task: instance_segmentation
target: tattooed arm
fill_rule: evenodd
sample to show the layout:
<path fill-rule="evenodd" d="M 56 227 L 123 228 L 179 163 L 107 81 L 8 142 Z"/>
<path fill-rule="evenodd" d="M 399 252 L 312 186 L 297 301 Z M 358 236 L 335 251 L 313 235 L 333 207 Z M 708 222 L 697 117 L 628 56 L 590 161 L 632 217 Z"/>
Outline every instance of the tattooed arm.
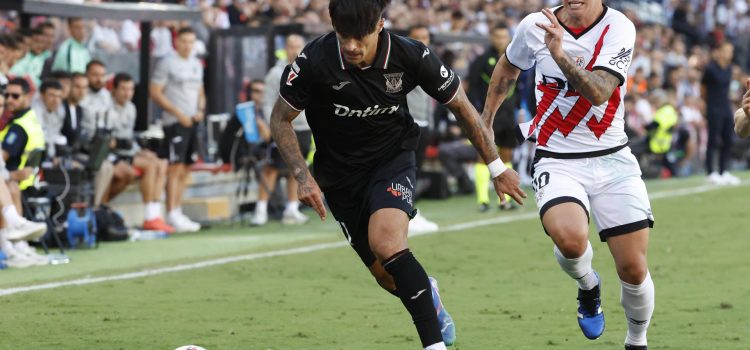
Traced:
<path fill-rule="evenodd" d="M 459 87 L 456 97 L 445 106 L 455 115 L 458 124 L 476 149 L 483 160 L 487 163 L 497 160 L 499 157 L 497 150 L 487 128 L 483 128 L 480 121 L 478 113 L 469 101 L 463 89 Z M 507 169 L 493 180 L 496 190 L 500 194 L 507 194 L 514 198 L 518 203 L 522 204 L 526 195 L 520 188 L 520 182 L 518 174 L 511 169 Z"/>
<path fill-rule="evenodd" d="M 595 106 L 600 105 L 608 101 L 614 91 L 620 84 L 620 79 L 613 74 L 603 70 L 588 71 L 587 69 L 577 67 L 574 61 L 564 52 L 551 55 L 565 75 L 572 87 Z"/>
<path fill-rule="evenodd" d="M 326 217 L 326 210 L 322 200 L 322 194 L 320 189 L 310 173 L 305 160 L 301 153 L 299 144 L 291 123 L 298 116 L 300 112 L 294 109 L 279 97 L 276 102 L 273 108 L 271 118 L 271 134 L 281 154 L 295 179 L 299 183 L 298 190 L 299 200 L 303 203 L 313 208 L 324 221 Z"/>
<path fill-rule="evenodd" d="M 486 99 L 484 109 L 482 113 L 482 121 L 487 128 L 491 129 L 493 124 L 494 118 L 498 109 L 501 105 L 514 85 L 521 71 L 512 65 L 504 54 L 495 67 L 489 85 Z"/>
<path fill-rule="evenodd" d="M 735 116 L 735 130 L 738 135 L 743 138 L 750 136 L 750 77 L 746 81 L 747 92 L 744 94 L 741 108 L 736 111 Z"/>

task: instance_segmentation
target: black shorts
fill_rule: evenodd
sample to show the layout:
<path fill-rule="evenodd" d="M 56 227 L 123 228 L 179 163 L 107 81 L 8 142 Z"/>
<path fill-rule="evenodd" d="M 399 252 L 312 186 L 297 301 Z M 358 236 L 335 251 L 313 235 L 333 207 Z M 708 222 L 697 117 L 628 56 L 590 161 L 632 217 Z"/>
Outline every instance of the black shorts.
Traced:
<path fill-rule="evenodd" d="M 196 149 L 196 127 L 187 128 L 178 123 L 175 124 L 164 127 L 164 139 L 157 153 L 158 157 L 163 159 L 167 159 L 170 164 L 184 164 L 188 165 L 193 164 L 193 155 Z"/>
<path fill-rule="evenodd" d="M 370 216 L 379 209 L 388 208 L 402 209 L 411 219 L 416 213 L 413 204 L 416 175 L 415 155 L 414 151 L 403 151 L 392 159 L 374 170 L 372 176 L 359 182 L 360 186 L 332 191 L 324 191 L 325 197 L 332 214 L 342 228 L 343 234 L 365 265 L 369 267 L 375 262 L 376 258 L 370 248 L 368 238 L 368 228 Z"/>
<path fill-rule="evenodd" d="M 268 150 L 269 154 L 269 165 L 274 168 L 284 171 L 288 168 L 284 160 L 277 147 L 276 143 L 272 143 Z M 306 159 L 311 149 L 312 141 L 312 132 L 308 130 L 309 131 L 295 131 L 296 136 L 299 144 L 301 153 L 305 159 Z"/>
<path fill-rule="evenodd" d="M 517 138 L 516 123 L 513 119 L 501 118 L 498 116 L 495 121 L 493 125 L 493 130 L 495 138 L 495 143 L 498 147 L 505 148 L 516 148 L 519 144 Z"/>

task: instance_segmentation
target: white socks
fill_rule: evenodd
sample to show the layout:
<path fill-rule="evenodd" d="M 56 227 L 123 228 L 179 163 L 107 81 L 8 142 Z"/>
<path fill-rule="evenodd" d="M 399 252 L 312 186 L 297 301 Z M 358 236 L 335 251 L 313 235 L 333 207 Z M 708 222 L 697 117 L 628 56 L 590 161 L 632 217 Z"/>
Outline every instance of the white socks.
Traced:
<path fill-rule="evenodd" d="M 288 201 L 285 208 L 285 212 L 294 212 L 299 211 L 299 202 L 297 201 Z"/>
<path fill-rule="evenodd" d="M 181 207 L 179 207 L 171 210 L 168 215 L 169 215 L 170 218 L 180 217 L 183 216 L 182 210 Z"/>
<path fill-rule="evenodd" d="M 23 218 L 19 214 L 15 206 L 11 204 L 2 208 L 2 215 L 6 222 L 8 227 L 14 227 L 18 226 L 22 221 L 23 223 Z"/>
<path fill-rule="evenodd" d="M 590 290 L 597 286 L 599 281 L 592 268 L 593 251 L 589 241 L 587 241 L 587 246 L 586 250 L 582 256 L 574 259 L 567 259 L 555 245 L 554 250 L 554 254 L 561 268 L 565 272 L 577 282 L 580 289 L 585 290 Z"/>
<path fill-rule="evenodd" d="M 655 302 L 655 290 L 653 282 L 648 272 L 645 279 L 640 285 L 634 285 L 621 281 L 622 286 L 621 293 L 621 302 L 624 309 L 628 324 L 628 331 L 625 343 L 631 345 L 639 345 L 643 346 L 647 345 L 647 330 L 654 310 Z"/>
<path fill-rule="evenodd" d="M 156 219 L 161 217 L 161 206 L 159 202 L 149 202 L 145 204 L 145 208 L 144 219 L 147 221 Z"/>
<path fill-rule="evenodd" d="M 425 348 L 425 350 L 447 350 L 446 346 L 445 346 L 444 342 L 438 342 L 440 343 L 433 344 Z"/>
<path fill-rule="evenodd" d="M 255 212 L 261 212 L 266 213 L 267 211 L 267 209 L 268 201 L 264 201 L 258 200 L 256 204 Z"/>

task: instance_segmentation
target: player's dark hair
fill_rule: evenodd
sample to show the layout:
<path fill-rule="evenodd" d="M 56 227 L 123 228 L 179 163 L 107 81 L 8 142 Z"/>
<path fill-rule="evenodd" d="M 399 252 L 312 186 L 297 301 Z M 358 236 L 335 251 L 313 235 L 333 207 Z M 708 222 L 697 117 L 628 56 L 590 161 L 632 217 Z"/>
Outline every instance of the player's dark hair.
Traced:
<path fill-rule="evenodd" d="M 11 79 L 7 84 L 7 86 L 14 85 L 20 86 L 24 94 L 28 94 L 30 91 L 30 86 L 29 82 L 25 79 L 23 78 L 18 77 Z"/>
<path fill-rule="evenodd" d="M 47 28 L 55 29 L 55 25 L 52 22 L 46 21 L 41 23 L 35 27 L 43 30 Z"/>
<path fill-rule="evenodd" d="M 496 30 L 509 30 L 509 28 L 505 22 L 497 22 L 492 28 L 493 33 Z"/>
<path fill-rule="evenodd" d="M 72 25 L 73 23 L 78 21 L 82 21 L 83 19 L 79 17 L 70 17 L 72 18 L 68 18 L 68 25 Z"/>
<path fill-rule="evenodd" d="M 60 70 L 55 70 L 57 71 L 52 71 L 49 75 L 49 77 L 55 80 L 70 79 L 71 79 L 71 74 L 68 72 Z"/>
<path fill-rule="evenodd" d="M 408 32 L 409 33 L 411 34 L 414 31 L 420 29 L 424 29 L 429 31 L 429 27 L 427 25 L 423 24 L 416 24 L 409 27 Z"/>
<path fill-rule="evenodd" d="M 344 37 L 361 38 L 375 31 L 380 20 L 383 16 L 385 8 L 390 4 L 390 0 L 331 0 L 329 4 L 329 11 L 333 26 L 337 33 Z"/>
<path fill-rule="evenodd" d="M 31 29 L 31 35 L 33 36 L 44 35 L 44 32 L 42 28 L 38 27 Z"/>
<path fill-rule="evenodd" d="M 91 67 L 96 66 L 100 66 L 104 68 L 106 68 L 106 65 L 101 61 L 96 59 L 92 59 L 86 66 L 86 67 L 85 71 L 88 72 Z"/>
<path fill-rule="evenodd" d="M 117 88 L 121 83 L 125 82 L 129 82 L 133 81 L 133 79 L 131 75 L 127 73 L 117 73 L 114 78 L 113 83 L 113 88 Z"/>
<path fill-rule="evenodd" d="M 33 36 L 32 35 L 32 29 L 28 28 L 20 28 L 16 30 L 16 34 L 21 38 L 25 38 Z"/>
<path fill-rule="evenodd" d="M 78 78 L 82 78 L 87 80 L 87 77 L 83 74 L 79 72 L 75 72 L 71 74 L 70 77 L 72 81 Z"/>
<path fill-rule="evenodd" d="M 177 32 L 177 36 L 180 36 L 184 34 L 196 34 L 195 30 L 192 27 L 188 26 L 183 26 L 185 27 L 181 27 Z"/>
<path fill-rule="evenodd" d="M 40 91 L 43 95 L 48 89 L 62 90 L 62 85 L 56 80 L 44 80 L 40 86 Z"/>

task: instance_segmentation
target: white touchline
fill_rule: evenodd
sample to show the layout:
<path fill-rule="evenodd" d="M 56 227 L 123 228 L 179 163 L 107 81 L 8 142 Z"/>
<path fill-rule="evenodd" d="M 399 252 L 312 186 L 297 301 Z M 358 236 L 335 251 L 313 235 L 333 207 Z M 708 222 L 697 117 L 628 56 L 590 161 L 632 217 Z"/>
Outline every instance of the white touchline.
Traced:
<path fill-rule="evenodd" d="M 4 296 L 22 293 L 72 286 L 77 286 L 132 279 L 182 271 L 192 270 L 221 265 L 237 262 L 255 260 L 273 257 L 300 254 L 348 246 L 348 242 L 344 241 L 323 243 L 294 248 L 271 251 L 203 261 L 187 264 L 182 264 L 169 267 L 159 268 L 108 276 L 94 277 L 89 277 L 65 281 L 47 283 L 4 289 L 0 289 L 0 296 Z M 461 231 L 468 229 L 485 226 L 534 219 L 539 217 L 537 211 L 518 215 L 480 220 L 446 226 L 438 231 L 416 234 L 410 234 L 410 236 L 418 236 Z M 702 185 L 697 187 L 651 193 L 648 197 L 652 200 L 677 197 L 723 189 L 739 187 L 724 187 L 712 185 Z M 747 186 L 750 182 L 743 182 L 740 186 Z"/>

